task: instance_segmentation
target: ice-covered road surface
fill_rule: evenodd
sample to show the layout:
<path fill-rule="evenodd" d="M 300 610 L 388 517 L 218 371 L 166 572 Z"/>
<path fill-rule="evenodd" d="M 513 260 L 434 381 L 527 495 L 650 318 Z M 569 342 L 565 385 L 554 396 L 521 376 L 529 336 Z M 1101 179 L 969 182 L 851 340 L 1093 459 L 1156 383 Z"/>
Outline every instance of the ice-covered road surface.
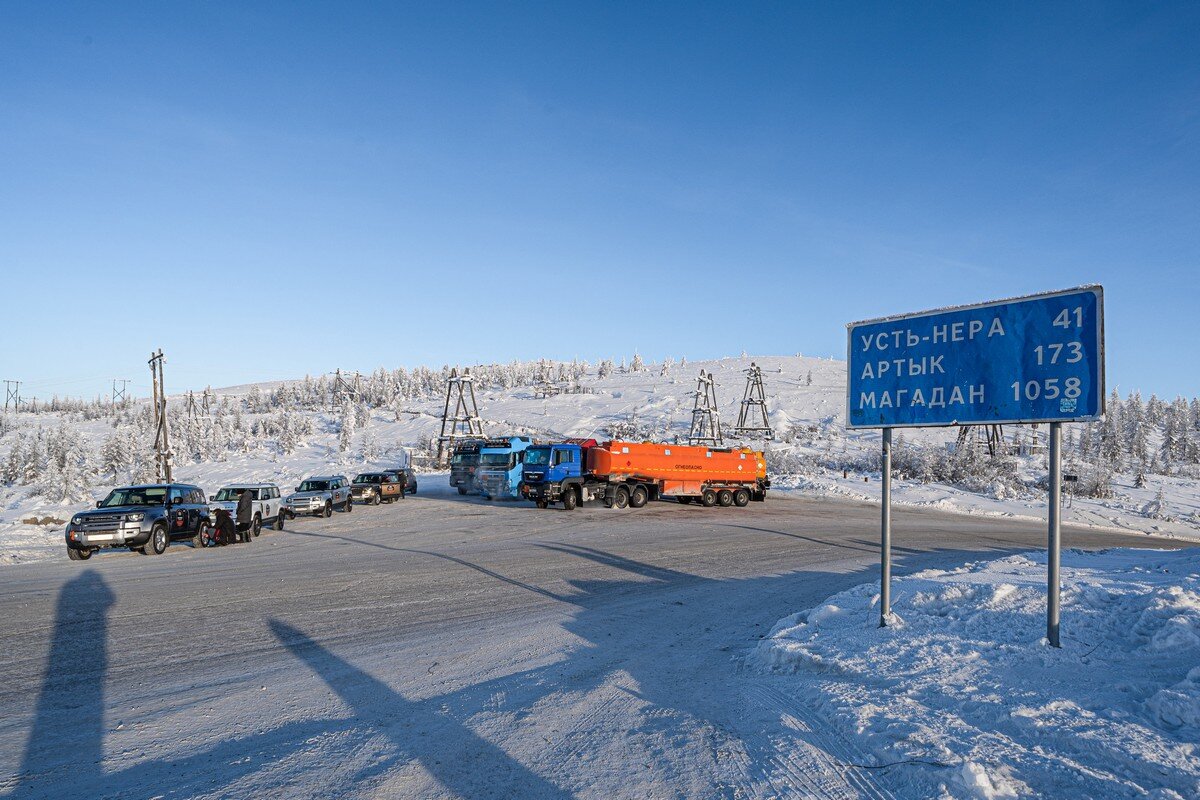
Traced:
<path fill-rule="evenodd" d="M 862 755 L 833 735 L 789 689 L 796 679 L 748 670 L 742 661 L 779 617 L 877 576 L 877 508 L 853 503 L 779 498 L 744 509 L 705 509 L 662 502 L 620 511 L 588 507 L 569 513 L 441 494 L 319 519 L 300 519 L 247 545 L 201 551 L 176 543 L 160 558 L 113 552 L 80 564 L 63 560 L 0 570 L 0 797 L 415 797 L 698 797 L 895 797 L 887 772 L 848 767 Z M 899 573 L 1044 546 L 1042 525 L 896 509 L 894 542 Z M 1064 540 L 1070 547 L 1149 546 L 1153 539 L 1069 529 Z"/>

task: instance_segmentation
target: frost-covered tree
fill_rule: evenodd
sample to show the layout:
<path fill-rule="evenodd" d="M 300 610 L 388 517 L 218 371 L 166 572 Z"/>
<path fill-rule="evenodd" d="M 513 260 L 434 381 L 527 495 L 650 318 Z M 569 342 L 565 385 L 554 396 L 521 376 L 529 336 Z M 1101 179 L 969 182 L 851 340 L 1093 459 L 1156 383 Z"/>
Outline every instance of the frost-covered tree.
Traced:
<path fill-rule="evenodd" d="M 356 411 L 353 403 L 346 399 L 342 405 L 339 420 L 339 427 L 338 450 L 342 453 L 349 453 L 352 447 L 356 423 Z"/>

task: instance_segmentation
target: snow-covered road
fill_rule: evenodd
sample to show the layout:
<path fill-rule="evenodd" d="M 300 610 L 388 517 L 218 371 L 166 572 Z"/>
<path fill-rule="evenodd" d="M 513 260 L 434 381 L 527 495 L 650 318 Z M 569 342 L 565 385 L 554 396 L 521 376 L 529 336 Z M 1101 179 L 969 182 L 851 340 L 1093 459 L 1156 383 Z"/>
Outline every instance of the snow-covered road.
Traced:
<path fill-rule="evenodd" d="M 247 546 L 201 551 L 174 544 L 162 558 L 106 553 L 84 564 L 57 561 L 0 570 L 0 796 L 34 797 L 892 797 L 888 774 L 849 767 L 864 755 L 821 722 L 787 676 L 763 674 L 743 662 L 779 617 L 876 577 L 877 508 L 863 504 L 778 497 L 746 509 L 709 509 L 658 502 L 640 510 L 582 509 L 572 513 L 425 494 L 398 504 L 296 522 Z M 898 573 L 1041 547 L 1045 536 L 1041 524 L 896 509 L 894 539 Z M 1070 529 L 1068 547 L 1149 546 L 1148 538 Z"/>

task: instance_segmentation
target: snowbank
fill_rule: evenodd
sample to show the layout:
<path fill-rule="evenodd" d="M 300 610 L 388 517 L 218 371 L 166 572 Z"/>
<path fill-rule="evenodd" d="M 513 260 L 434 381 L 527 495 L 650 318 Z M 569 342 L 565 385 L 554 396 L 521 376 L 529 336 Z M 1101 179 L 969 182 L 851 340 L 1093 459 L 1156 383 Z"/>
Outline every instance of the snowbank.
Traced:
<path fill-rule="evenodd" d="M 1029 554 L 970 564 L 952 571 L 929 570 L 893 582 L 895 626 L 878 629 L 877 584 L 865 584 L 829 598 L 823 605 L 781 620 L 751 656 L 764 669 L 797 675 L 799 689 L 831 728 L 876 759 L 869 767 L 895 763 L 889 777 L 917 797 L 1200 797 L 1200 548 L 1172 552 L 1121 549 L 1092 553 L 1069 551 L 1063 557 L 1063 649 L 1050 648 L 1045 640 L 1045 555 Z"/>

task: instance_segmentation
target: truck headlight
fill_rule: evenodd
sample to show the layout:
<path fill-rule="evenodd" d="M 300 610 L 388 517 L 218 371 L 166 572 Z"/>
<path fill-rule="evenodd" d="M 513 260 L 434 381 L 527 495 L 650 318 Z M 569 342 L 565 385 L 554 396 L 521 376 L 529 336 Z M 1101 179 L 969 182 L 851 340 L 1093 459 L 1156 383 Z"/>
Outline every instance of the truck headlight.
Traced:
<path fill-rule="evenodd" d="M 128 521 L 133 522 L 139 522 L 143 520 L 145 515 L 141 511 L 136 513 L 129 514 L 124 518 Z"/>

